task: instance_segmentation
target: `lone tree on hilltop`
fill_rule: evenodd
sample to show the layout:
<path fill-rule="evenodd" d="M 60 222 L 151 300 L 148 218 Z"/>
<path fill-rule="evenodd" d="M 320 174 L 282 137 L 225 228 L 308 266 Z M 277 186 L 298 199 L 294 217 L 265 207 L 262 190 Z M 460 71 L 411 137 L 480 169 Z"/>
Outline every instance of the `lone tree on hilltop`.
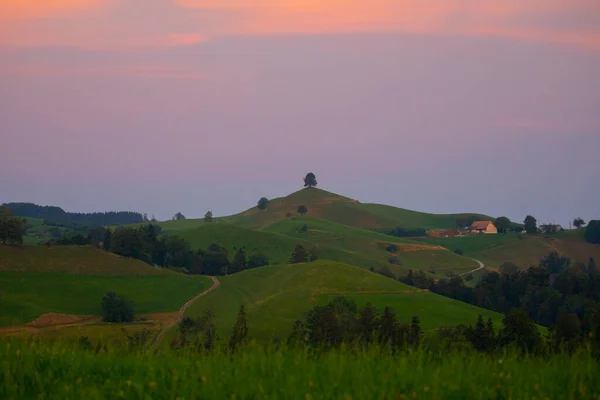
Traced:
<path fill-rule="evenodd" d="M 213 220 L 213 213 L 211 211 L 207 211 L 207 212 L 204 217 L 204 221 L 207 222 L 212 222 Z"/>
<path fill-rule="evenodd" d="M 529 215 L 525 218 L 524 223 L 524 228 L 528 235 L 529 234 L 536 234 L 537 232 L 537 221 L 533 216 Z"/>
<path fill-rule="evenodd" d="M 305 215 L 307 212 L 308 211 L 306 206 L 302 205 L 300 205 L 299 207 L 298 205 L 297 213 L 302 214 L 300 215 Z"/>
<path fill-rule="evenodd" d="M 266 197 L 262 197 L 258 202 L 257 205 L 260 210 L 265 210 L 267 207 L 269 201 Z"/>
<path fill-rule="evenodd" d="M 312 188 L 313 187 L 317 186 L 318 183 L 317 182 L 316 177 L 314 173 L 310 172 L 311 173 L 308 173 L 304 179 L 304 187 Z"/>
<path fill-rule="evenodd" d="M 177 212 L 173 217 L 172 219 L 175 220 L 183 220 L 187 218 L 180 212 Z"/>
<path fill-rule="evenodd" d="M 584 220 L 582 218 L 578 217 L 573 220 L 573 225 L 577 228 L 581 228 L 586 224 Z"/>

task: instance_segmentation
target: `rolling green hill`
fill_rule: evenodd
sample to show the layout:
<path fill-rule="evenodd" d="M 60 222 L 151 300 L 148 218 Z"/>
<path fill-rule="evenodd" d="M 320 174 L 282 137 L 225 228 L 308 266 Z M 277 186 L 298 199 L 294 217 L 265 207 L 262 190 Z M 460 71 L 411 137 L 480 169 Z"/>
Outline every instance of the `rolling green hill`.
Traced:
<path fill-rule="evenodd" d="M 452 250 L 461 249 L 465 255 L 476 258 L 490 267 L 497 268 L 505 262 L 511 262 L 522 268 L 526 268 L 532 265 L 537 265 L 542 257 L 546 256 L 550 251 L 556 251 L 561 255 L 569 257 L 573 261 L 587 263 L 590 257 L 600 261 L 600 246 L 585 242 L 583 229 L 547 235 L 520 235 L 511 233 L 504 235 L 478 235 L 450 238 L 429 238 L 418 241 L 425 244 L 437 244 L 448 248 Z"/>
<path fill-rule="evenodd" d="M 454 228 L 456 224 L 456 219 L 461 216 L 474 215 L 482 219 L 490 219 L 490 217 L 477 214 L 453 214 L 443 215 L 431 214 L 374 204 L 362 204 L 356 200 L 315 188 L 299 190 L 285 197 L 270 200 L 266 210 L 259 210 L 256 206 L 244 212 L 224 219 L 227 222 L 244 226 L 259 228 L 283 219 L 289 214 L 295 215 L 299 205 L 305 205 L 308 209 L 309 216 L 359 228 L 373 229 L 378 228 L 393 228 L 399 226 L 406 228 Z"/>
<path fill-rule="evenodd" d="M 263 230 L 252 230 L 229 224 L 209 224 L 193 229 L 182 231 L 175 234 L 189 241 L 194 248 L 206 248 L 212 243 L 216 243 L 228 249 L 231 258 L 236 249 L 244 247 L 248 254 L 261 252 L 269 258 L 271 264 L 284 264 L 289 262 L 292 251 L 298 243 L 309 249 L 317 245 L 319 258 L 341 262 L 365 268 L 373 267 L 377 269 L 386 267 L 398 276 L 406 274 L 409 269 L 421 269 L 427 271 L 433 267 L 439 274 L 448 271 L 460 273 L 472 270 L 477 267 L 477 263 L 471 259 L 459 256 L 441 247 L 421 244 L 370 231 L 307 217 L 291 217 L 270 225 Z M 393 265 L 388 262 L 389 256 L 397 255 L 402 265 Z M 386 252 L 387 244 L 397 244 L 399 250 L 395 253 Z M 305 224 L 309 227 L 306 233 L 297 232 Z"/>
<path fill-rule="evenodd" d="M 287 264 L 291 258 L 292 252 L 296 245 L 301 243 L 308 251 L 316 243 L 303 238 L 297 238 L 269 232 L 248 229 L 234 225 L 226 224 L 207 224 L 197 228 L 177 232 L 176 235 L 186 239 L 193 247 L 206 249 L 211 243 L 217 243 L 227 249 L 231 258 L 237 249 L 244 247 L 247 254 L 262 253 L 268 257 L 270 264 Z M 318 254 L 320 258 L 339 261 L 365 268 L 371 267 L 380 268 L 387 265 L 387 262 L 370 258 L 365 255 L 352 252 L 326 245 L 319 245 Z"/>
<path fill-rule="evenodd" d="M 50 312 L 66 314 L 89 315 L 101 315 L 100 303 L 102 297 L 110 290 L 126 296 L 135 302 L 135 313 L 176 312 L 186 301 L 210 286 L 210 279 L 206 277 L 192 277 L 153 267 L 136 260 L 124 258 L 89 247 L 40 247 L 26 246 L 22 248 L 0 246 L 0 326 L 18 325 L 30 322 L 41 315 Z"/>
<path fill-rule="evenodd" d="M 485 221 L 493 218 L 488 216 L 474 213 L 464 214 L 430 214 L 377 204 L 362 204 L 356 200 L 315 188 L 303 189 L 286 196 L 269 200 L 266 210 L 259 210 L 257 206 L 240 213 L 224 217 L 216 218 L 213 222 L 222 223 L 227 223 L 249 228 L 259 229 L 297 214 L 298 205 L 305 205 L 308 210 L 308 216 L 358 228 L 371 229 L 394 228 L 398 226 L 409 229 L 421 228 L 425 229 L 442 228 L 456 228 L 456 219 L 460 217 L 474 216 Z M 174 232 L 197 227 L 204 224 L 203 219 L 192 219 L 188 220 L 160 222 L 159 225 L 167 232 Z"/>
<path fill-rule="evenodd" d="M 40 246 L 31 246 L 17 247 L 0 245 L 0 271 L 7 271 L 68 273 L 80 275 L 161 275 L 171 274 L 169 270 L 155 268 L 141 261 L 119 256 L 90 246 L 54 246 L 50 247 Z"/>
<path fill-rule="evenodd" d="M 313 305 L 327 302 L 333 296 L 342 295 L 351 297 L 361 304 L 369 302 L 379 306 L 388 305 L 393 307 L 398 314 L 400 320 L 408 322 L 414 315 L 419 315 L 423 329 L 432 329 L 446 324 L 473 323 L 479 314 L 493 318 L 496 323 L 502 319 L 499 314 L 404 285 L 398 282 L 356 267 L 329 261 L 318 261 L 313 263 L 279 266 L 263 267 L 220 278 L 221 286 L 192 305 L 185 314 L 194 317 L 200 316 L 206 309 L 211 308 L 216 314 L 217 333 L 225 340 L 230 333 L 239 307 L 242 303 L 246 306 L 248 315 L 249 335 L 252 339 L 267 340 L 276 337 L 283 339 L 289 334 L 294 321 L 301 318 Z"/>
<path fill-rule="evenodd" d="M 290 217 L 267 226 L 264 230 L 271 232 L 275 232 L 300 239 L 308 240 L 313 243 L 317 243 L 321 246 L 328 246 L 364 256 L 383 263 L 387 263 L 390 256 L 396 255 L 402 263 L 403 270 L 410 269 L 417 269 L 428 270 L 432 268 L 440 272 L 451 271 L 460 273 L 472 270 L 477 267 L 477 263 L 471 259 L 454 254 L 443 247 L 394 237 L 373 231 L 348 226 L 310 217 Z M 398 246 L 398 251 L 394 253 L 386 251 L 386 247 L 391 244 Z M 301 229 L 305 224 L 307 228 L 305 233 Z M 396 266 L 387 265 L 393 270 Z"/>

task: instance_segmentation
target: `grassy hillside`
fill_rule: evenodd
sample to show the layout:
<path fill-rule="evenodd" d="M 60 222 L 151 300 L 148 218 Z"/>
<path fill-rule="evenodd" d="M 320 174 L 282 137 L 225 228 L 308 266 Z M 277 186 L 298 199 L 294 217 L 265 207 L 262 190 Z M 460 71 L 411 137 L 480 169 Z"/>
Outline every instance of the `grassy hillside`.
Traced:
<path fill-rule="evenodd" d="M 125 296 L 134 301 L 136 314 L 177 311 L 185 302 L 210 286 L 210 279 L 205 277 L 191 277 L 174 273 L 151 276 L 100 276 L 42 272 L 14 272 L 0 271 L 0 289 L 1 293 L 0 312 L 0 326 L 20 325 L 30 322 L 41 315 L 49 312 L 80 315 L 101 315 L 101 298 L 109 291 L 114 291 Z"/>
<path fill-rule="evenodd" d="M 406 228 L 455 228 L 457 217 L 474 215 L 481 219 L 491 219 L 491 217 L 478 214 L 447 214 L 443 215 L 424 213 L 376 204 L 362 204 L 358 201 L 319 189 L 313 188 L 298 191 L 284 197 L 271 200 L 266 210 L 259 210 L 256 206 L 244 212 L 224 219 L 227 222 L 254 228 L 259 228 L 283 219 L 289 214 L 296 215 L 298 205 L 305 205 L 308 209 L 309 216 L 359 228 L 373 229 L 378 228 L 393 228 L 399 226 Z"/>
<path fill-rule="evenodd" d="M 230 260 L 237 249 L 244 247 L 247 254 L 262 253 L 268 257 L 270 264 L 285 264 L 289 262 L 293 250 L 298 243 L 309 249 L 316 243 L 303 238 L 297 238 L 270 232 L 252 230 L 229 224 L 207 224 L 198 228 L 182 231 L 175 234 L 185 239 L 195 248 L 207 248 L 211 243 L 216 243 L 228 249 Z M 387 262 L 371 258 L 366 255 L 356 253 L 326 245 L 319 245 L 318 254 L 320 258 L 343 262 L 365 268 L 373 267 L 380 268 L 387 265 Z"/>
<path fill-rule="evenodd" d="M 0 271 L 55 272 L 76 274 L 107 275 L 160 275 L 171 274 L 167 270 L 155 268 L 141 261 L 123 257 L 95 248 L 87 246 L 54 246 L 50 247 L 40 246 L 33 246 L 17 247 L 0 245 Z"/>
<path fill-rule="evenodd" d="M 389 221 L 387 227 L 394 227 L 399 226 L 409 229 L 415 229 L 420 228 L 428 230 L 437 228 L 444 229 L 451 229 L 456 228 L 456 220 L 459 218 L 467 218 L 473 216 L 478 220 L 493 220 L 494 218 L 486 215 L 474 213 L 444 214 L 435 214 L 419 212 L 395 207 L 387 205 L 375 204 L 361 204 L 356 206 L 361 209 L 379 217 L 384 218 Z"/>
<path fill-rule="evenodd" d="M 210 285 L 210 279 L 205 277 L 191 277 L 152 267 L 140 261 L 122 257 L 93 248 L 84 246 L 78 247 L 57 246 L 48 248 L 35 246 L 14 247 L 0 246 L 0 326 L 17 325 L 29 322 L 41 315 L 49 312 L 84 315 L 101 315 L 100 302 L 103 295 L 110 290 L 125 295 L 136 303 L 136 313 L 176 311 L 190 298 L 202 291 Z"/>
<path fill-rule="evenodd" d="M 600 246 L 584 242 L 584 229 L 548 235 L 519 235 L 515 234 L 497 235 L 478 235 L 454 238 L 431 238 L 421 241 L 421 243 L 436 244 L 444 246 L 451 250 L 460 249 L 468 256 L 476 258 L 483 262 L 488 266 L 498 268 L 503 262 L 511 262 L 522 268 L 526 268 L 532 265 L 537 265 L 540 259 L 552 251 L 556 251 L 572 260 L 587 263 L 590 257 L 600 261 Z"/>
<path fill-rule="evenodd" d="M 303 318 L 304 313 L 314 305 L 324 302 L 336 295 L 351 296 L 361 304 L 370 301 L 378 305 L 386 304 L 394 307 L 401 321 L 408 321 L 415 315 L 420 316 L 423 329 L 430 329 L 446 324 L 473 323 L 479 313 L 500 323 L 501 315 L 431 293 L 418 290 L 395 281 L 356 267 L 329 261 L 319 261 L 312 263 L 259 268 L 220 278 L 221 286 L 201 299 L 189 308 L 187 314 L 194 317 L 201 315 L 204 310 L 211 308 L 216 313 L 218 334 L 223 338 L 227 338 L 234 323 L 237 310 L 242 302 L 247 307 L 250 337 L 259 340 L 267 340 L 273 337 L 283 338 L 287 337 L 295 320 Z"/>
<path fill-rule="evenodd" d="M 298 243 L 309 249 L 317 245 L 319 258 L 341 262 L 365 268 L 373 267 L 377 269 L 387 267 L 398 276 L 406 274 L 409 269 L 422 269 L 427 271 L 433 266 L 438 273 L 449 271 L 460 273 L 474 269 L 478 266 L 472 259 L 459 256 L 438 246 L 430 246 L 399 239 L 371 231 L 346 226 L 308 217 L 292 217 L 270 225 L 264 230 L 252 230 L 229 224 L 208 224 L 199 228 L 182 231 L 175 234 L 190 242 L 194 248 L 206 248 L 212 243 L 217 243 L 227 248 L 231 258 L 236 249 L 244 247 L 248 254 L 261 252 L 269 258 L 271 264 L 284 264 L 289 262 L 292 251 Z M 386 245 L 394 242 L 400 248 L 396 255 L 402 260 L 402 265 L 393 265 L 388 262 L 389 257 L 395 254 L 386 251 Z M 296 231 L 306 223 L 309 229 L 305 234 Z"/>
<path fill-rule="evenodd" d="M 343 251 L 362 255 L 382 263 L 387 263 L 390 256 L 397 255 L 403 264 L 401 270 L 394 266 L 388 265 L 392 270 L 396 269 L 398 273 L 408 269 L 419 269 L 428 270 L 433 267 L 438 272 L 453 271 L 459 273 L 474 270 L 478 264 L 471 259 L 457 255 L 438 245 L 424 243 L 398 238 L 373 231 L 348 226 L 310 217 L 292 217 L 273 223 L 264 229 L 270 232 L 275 232 L 300 239 L 308 240 L 313 243 L 317 243 L 321 246 L 325 245 L 343 250 Z M 398 248 L 397 253 L 391 253 L 385 250 L 389 244 L 395 244 Z M 307 225 L 307 231 L 303 233 L 300 229 L 303 225 Z"/>

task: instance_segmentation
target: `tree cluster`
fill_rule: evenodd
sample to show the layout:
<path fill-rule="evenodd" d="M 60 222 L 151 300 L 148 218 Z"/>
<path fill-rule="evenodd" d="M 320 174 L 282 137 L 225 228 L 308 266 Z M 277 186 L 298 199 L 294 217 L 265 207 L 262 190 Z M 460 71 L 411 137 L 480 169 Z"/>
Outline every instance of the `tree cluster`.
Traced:
<path fill-rule="evenodd" d="M 144 217 L 141 213 L 133 212 L 107 212 L 85 213 L 77 213 L 65 212 L 62 208 L 53 206 L 41 206 L 31 203 L 7 203 L 6 206 L 13 211 L 14 215 L 23 217 L 44 219 L 51 223 L 70 224 L 84 225 L 93 227 L 98 226 L 104 226 L 141 223 L 145 221 Z"/>
<path fill-rule="evenodd" d="M 419 270 L 420 279 L 416 279 L 416 275 L 411 270 L 407 276 L 399 279 L 404 283 L 429 290 L 442 295 L 501 313 L 505 313 L 514 308 L 522 309 L 536 323 L 549 327 L 556 325 L 561 319 L 568 318 L 574 321 L 572 325 L 579 327 L 578 338 L 590 334 L 594 329 L 593 315 L 600 315 L 600 273 L 594 260 L 590 259 L 587 265 L 580 263 L 572 263 L 570 259 L 552 251 L 541 259 L 538 266 L 533 266 L 525 270 L 519 270 L 513 263 L 505 263 L 501 268 L 500 273 L 490 272 L 474 287 L 467 287 L 462 278 L 456 275 L 436 282 Z"/>
<path fill-rule="evenodd" d="M 401 227 L 397 227 L 390 230 L 383 230 L 382 232 L 389 235 L 397 237 L 425 237 L 426 235 L 426 230 L 424 229 L 408 229 Z"/>
<path fill-rule="evenodd" d="M 386 346 L 390 346 L 394 349 L 404 348 L 408 346 L 418 346 L 422 335 L 418 317 L 413 317 L 411 324 L 403 324 L 399 322 L 393 310 L 388 306 L 381 313 L 369 303 L 359 311 L 355 302 L 339 295 L 324 306 L 315 306 L 307 313 L 304 321 L 297 320 L 294 324 L 287 343 L 291 346 L 305 345 L 322 349 L 337 348 L 344 344 L 358 344 L 365 347 L 375 343 Z"/>
<path fill-rule="evenodd" d="M 596 244 L 600 244 L 600 220 L 591 220 L 588 225 L 585 232 L 585 240 L 589 243 Z"/>
<path fill-rule="evenodd" d="M 172 349 L 190 349 L 199 352 L 208 352 L 214 348 L 219 338 L 216 331 L 215 318 L 215 314 L 212 309 L 207 309 L 201 317 L 194 319 L 190 317 L 185 317 L 179 324 L 177 330 L 178 333 L 171 343 Z M 239 309 L 233 329 L 228 344 L 229 349 L 234 353 L 239 346 L 245 345 L 248 334 L 248 326 L 247 315 L 243 303 Z"/>
<path fill-rule="evenodd" d="M 303 245 L 297 244 L 293 251 L 290 262 L 291 264 L 295 264 L 307 262 L 315 262 L 318 258 L 318 249 L 316 245 L 313 245 L 309 252 Z"/>
<path fill-rule="evenodd" d="M 130 300 L 123 296 L 118 295 L 114 292 L 108 292 L 102 299 L 101 304 L 103 319 L 103 321 L 117 323 L 132 322 L 134 318 L 134 303 Z"/>
<path fill-rule="evenodd" d="M 26 221 L 24 218 L 12 216 L 12 211 L 7 207 L 0 205 L 0 243 L 5 244 L 22 244 L 26 226 Z"/>

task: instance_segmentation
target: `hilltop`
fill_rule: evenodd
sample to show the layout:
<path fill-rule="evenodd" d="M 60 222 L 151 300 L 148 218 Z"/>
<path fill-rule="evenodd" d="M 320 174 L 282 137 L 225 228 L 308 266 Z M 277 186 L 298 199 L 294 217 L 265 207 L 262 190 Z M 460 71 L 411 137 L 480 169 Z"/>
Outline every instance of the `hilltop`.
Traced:
<path fill-rule="evenodd" d="M 298 206 L 303 205 L 308 209 L 307 215 L 313 217 L 354 227 L 368 229 L 394 228 L 400 226 L 407 229 L 455 228 L 457 219 L 473 216 L 478 219 L 489 220 L 494 218 L 479 214 L 432 214 L 409 210 L 377 204 L 363 204 L 356 200 L 320 189 L 310 188 L 297 191 L 287 196 L 270 200 L 266 209 L 261 211 L 258 207 L 253 207 L 242 213 L 223 218 L 224 222 L 255 228 L 259 228 L 284 219 L 297 213 Z"/>

